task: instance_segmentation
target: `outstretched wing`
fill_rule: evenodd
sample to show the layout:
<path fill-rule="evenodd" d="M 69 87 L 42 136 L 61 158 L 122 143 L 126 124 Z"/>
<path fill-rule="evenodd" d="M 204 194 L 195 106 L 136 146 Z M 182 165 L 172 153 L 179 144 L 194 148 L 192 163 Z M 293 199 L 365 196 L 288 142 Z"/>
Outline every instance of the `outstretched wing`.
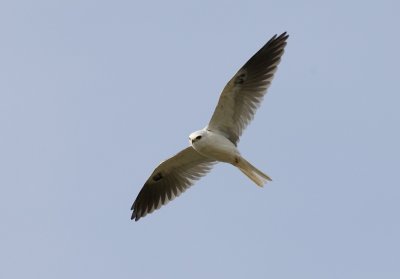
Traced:
<path fill-rule="evenodd" d="M 192 147 L 188 147 L 170 158 L 162 162 L 153 172 L 142 188 L 133 204 L 131 208 L 133 211 L 131 218 L 136 221 L 164 205 L 178 196 L 193 184 L 197 180 L 208 173 L 216 162 L 203 156 L 196 151 Z"/>
<path fill-rule="evenodd" d="M 207 128 L 213 131 L 219 131 L 236 144 L 245 128 L 252 119 L 264 96 L 273 78 L 275 72 L 283 54 L 286 45 L 286 41 L 289 36 L 285 32 L 279 36 L 275 35 L 252 57 L 245 64 L 234 76 L 227 84 L 221 94 L 219 101 L 212 117 Z"/>

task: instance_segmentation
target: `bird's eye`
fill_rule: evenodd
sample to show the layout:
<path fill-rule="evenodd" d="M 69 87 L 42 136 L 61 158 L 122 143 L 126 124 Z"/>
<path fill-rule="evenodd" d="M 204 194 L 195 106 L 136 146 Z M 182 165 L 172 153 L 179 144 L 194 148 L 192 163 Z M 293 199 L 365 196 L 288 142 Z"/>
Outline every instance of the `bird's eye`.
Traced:
<path fill-rule="evenodd" d="M 198 140 L 202 138 L 202 136 L 200 135 L 196 137 L 196 140 Z"/>

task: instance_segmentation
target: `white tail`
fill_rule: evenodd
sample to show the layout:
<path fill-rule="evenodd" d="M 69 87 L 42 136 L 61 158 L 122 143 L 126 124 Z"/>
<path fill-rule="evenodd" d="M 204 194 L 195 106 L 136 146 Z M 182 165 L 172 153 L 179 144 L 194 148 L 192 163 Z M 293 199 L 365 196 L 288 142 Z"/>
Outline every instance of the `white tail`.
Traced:
<path fill-rule="evenodd" d="M 244 158 L 240 157 L 235 165 L 237 167 L 248 177 L 259 186 L 261 187 L 268 181 L 272 181 L 270 177 L 259 170 L 246 160 Z"/>

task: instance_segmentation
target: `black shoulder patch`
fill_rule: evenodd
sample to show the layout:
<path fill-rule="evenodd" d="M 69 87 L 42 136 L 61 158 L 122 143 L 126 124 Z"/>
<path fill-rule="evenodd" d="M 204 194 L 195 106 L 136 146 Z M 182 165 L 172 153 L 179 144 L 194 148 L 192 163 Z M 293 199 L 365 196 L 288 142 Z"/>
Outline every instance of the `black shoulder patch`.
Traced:
<path fill-rule="evenodd" d="M 243 74 L 238 75 L 235 80 L 235 84 L 243 84 L 246 78 L 246 73 L 241 73 Z"/>
<path fill-rule="evenodd" d="M 157 182 L 158 181 L 162 179 L 163 177 L 162 173 L 160 172 L 159 172 L 153 176 L 153 180 Z"/>

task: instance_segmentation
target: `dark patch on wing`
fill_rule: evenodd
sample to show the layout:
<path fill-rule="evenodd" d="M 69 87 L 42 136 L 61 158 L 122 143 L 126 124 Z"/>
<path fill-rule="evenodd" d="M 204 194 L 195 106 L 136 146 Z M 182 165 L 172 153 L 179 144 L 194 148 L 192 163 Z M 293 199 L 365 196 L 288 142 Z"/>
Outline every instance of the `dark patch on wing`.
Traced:
<path fill-rule="evenodd" d="M 157 174 L 153 176 L 153 180 L 157 182 L 158 181 L 162 179 L 163 177 L 162 173 L 160 172 L 157 173 Z"/>
<path fill-rule="evenodd" d="M 243 84 L 245 82 L 247 74 L 246 76 L 246 73 L 241 73 L 243 74 L 238 75 L 235 80 L 234 83 L 237 84 Z"/>

